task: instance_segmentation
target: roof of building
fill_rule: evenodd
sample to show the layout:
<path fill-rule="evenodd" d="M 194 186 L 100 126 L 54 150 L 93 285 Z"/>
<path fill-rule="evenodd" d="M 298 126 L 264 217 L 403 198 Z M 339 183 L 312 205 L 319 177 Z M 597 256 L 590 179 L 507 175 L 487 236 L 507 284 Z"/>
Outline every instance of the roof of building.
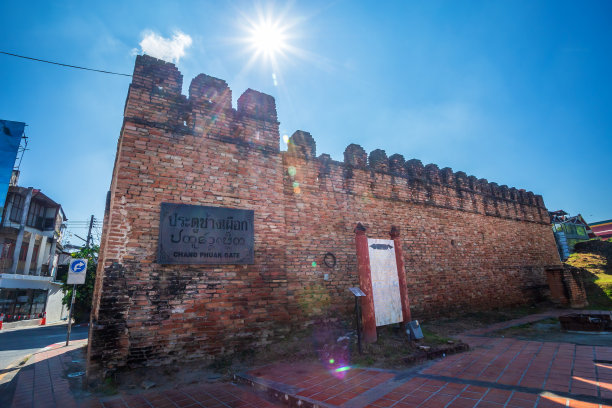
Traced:
<path fill-rule="evenodd" d="M 606 224 L 608 224 L 612 225 L 612 219 L 609 220 L 601 221 L 590 223 L 589 222 L 589 226 L 593 227 L 598 226 L 602 226 Z"/>
<path fill-rule="evenodd" d="M 43 202 L 49 207 L 54 207 L 59 208 L 59 212 L 60 210 L 64 221 L 68 220 L 65 214 L 61 205 L 56 202 L 43 193 L 40 189 L 36 189 L 32 188 L 32 198 Z M 29 188 L 17 186 L 9 186 L 9 192 L 16 193 L 22 195 L 26 195 L 30 187 Z"/>

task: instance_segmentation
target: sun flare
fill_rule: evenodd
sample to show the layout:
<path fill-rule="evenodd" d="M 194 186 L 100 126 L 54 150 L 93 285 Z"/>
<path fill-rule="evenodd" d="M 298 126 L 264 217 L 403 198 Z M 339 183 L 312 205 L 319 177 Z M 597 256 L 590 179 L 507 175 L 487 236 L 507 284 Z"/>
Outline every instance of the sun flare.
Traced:
<path fill-rule="evenodd" d="M 239 41 L 246 47 L 242 50 L 251 55 L 244 69 L 248 70 L 256 64 L 265 69 L 271 69 L 271 74 L 275 87 L 278 83 L 281 66 L 291 57 L 299 57 L 302 53 L 293 43 L 299 35 L 297 31 L 300 20 L 292 16 L 288 6 L 282 9 L 276 9 L 270 4 L 257 6 L 250 16 L 242 12 L 241 27 L 244 34 Z"/>
<path fill-rule="evenodd" d="M 247 59 L 242 68 L 241 75 L 255 68 L 270 75 L 271 82 L 276 87 L 283 87 L 283 70 L 286 69 L 297 61 L 304 61 L 308 63 L 320 63 L 323 59 L 307 51 L 301 47 L 305 39 L 304 26 L 309 18 L 292 10 L 292 2 L 280 8 L 275 8 L 272 3 L 258 4 L 248 15 L 243 9 L 239 11 L 240 17 L 237 21 L 238 27 L 241 33 L 236 42 L 240 45 L 240 53 L 246 55 Z"/>
<path fill-rule="evenodd" d="M 261 21 L 252 27 L 250 35 L 250 42 L 256 52 L 260 53 L 269 58 L 273 58 L 283 52 L 287 47 L 285 30 L 277 23 L 269 21 Z"/>

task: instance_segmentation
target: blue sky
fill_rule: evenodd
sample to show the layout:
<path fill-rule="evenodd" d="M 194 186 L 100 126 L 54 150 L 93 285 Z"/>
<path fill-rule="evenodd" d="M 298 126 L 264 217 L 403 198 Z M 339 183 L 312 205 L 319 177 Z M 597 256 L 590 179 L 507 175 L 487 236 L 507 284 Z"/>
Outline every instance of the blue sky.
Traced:
<path fill-rule="evenodd" d="M 123 73 L 132 73 L 135 52 L 142 52 L 141 42 L 152 33 L 170 40 L 179 32 L 192 39 L 177 64 L 184 76 L 185 94 L 191 79 L 201 72 L 227 80 L 235 100 L 248 87 L 275 95 L 282 135 L 299 129 L 311 132 L 317 143 L 317 154 L 327 153 L 339 161 L 347 144 L 358 143 L 369 152 L 377 148 L 438 165 L 544 195 L 547 208 L 583 214 L 588 222 L 612 218 L 612 102 L 612 3 L 608 1 L 496 1 L 300 2 L 288 3 L 216 1 L 42 2 L 1 2 L 0 51 Z M 64 68 L 0 55 L 0 118 L 26 122 L 30 145 L 22 164 L 20 185 L 37 187 L 62 204 L 70 221 L 85 221 L 92 213 L 101 221 L 115 155 L 129 78 Z M 250 62 L 253 52 L 248 45 L 250 21 L 255 23 L 261 14 L 283 25 L 289 50 L 274 63 L 263 57 Z"/>

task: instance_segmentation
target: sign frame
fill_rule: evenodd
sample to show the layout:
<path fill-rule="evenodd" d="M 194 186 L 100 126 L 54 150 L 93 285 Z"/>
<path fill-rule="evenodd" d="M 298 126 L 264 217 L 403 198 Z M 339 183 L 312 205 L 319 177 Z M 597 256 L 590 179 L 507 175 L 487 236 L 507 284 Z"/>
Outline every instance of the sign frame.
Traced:
<path fill-rule="evenodd" d="M 76 258 L 75 259 L 71 259 L 68 270 L 67 284 L 71 284 L 75 285 L 84 284 L 86 279 L 87 268 L 88 258 Z"/>
<path fill-rule="evenodd" d="M 254 210 L 161 202 L 160 209 L 157 263 L 167 265 L 219 265 L 254 264 Z"/>

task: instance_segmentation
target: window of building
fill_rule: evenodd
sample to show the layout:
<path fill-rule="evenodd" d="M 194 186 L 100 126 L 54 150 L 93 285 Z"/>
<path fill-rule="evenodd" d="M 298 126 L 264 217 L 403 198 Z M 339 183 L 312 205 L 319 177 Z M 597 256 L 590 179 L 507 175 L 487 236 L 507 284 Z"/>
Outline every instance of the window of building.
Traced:
<path fill-rule="evenodd" d="M 40 202 L 33 200 L 30 205 L 30 207 L 27 218 L 26 225 L 39 229 L 42 229 L 44 220 L 44 216 L 45 208 Z"/>
<path fill-rule="evenodd" d="M 19 255 L 19 261 L 25 261 L 27 256 L 28 248 L 29 244 L 27 242 L 23 242 L 21 248 Z"/>
<path fill-rule="evenodd" d="M 10 214 L 10 220 L 17 223 L 20 223 L 23 211 L 24 203 L 25 201 L 24 197 L 18 194 L 14 194 L 13 197 L 13 201 Z"/>

